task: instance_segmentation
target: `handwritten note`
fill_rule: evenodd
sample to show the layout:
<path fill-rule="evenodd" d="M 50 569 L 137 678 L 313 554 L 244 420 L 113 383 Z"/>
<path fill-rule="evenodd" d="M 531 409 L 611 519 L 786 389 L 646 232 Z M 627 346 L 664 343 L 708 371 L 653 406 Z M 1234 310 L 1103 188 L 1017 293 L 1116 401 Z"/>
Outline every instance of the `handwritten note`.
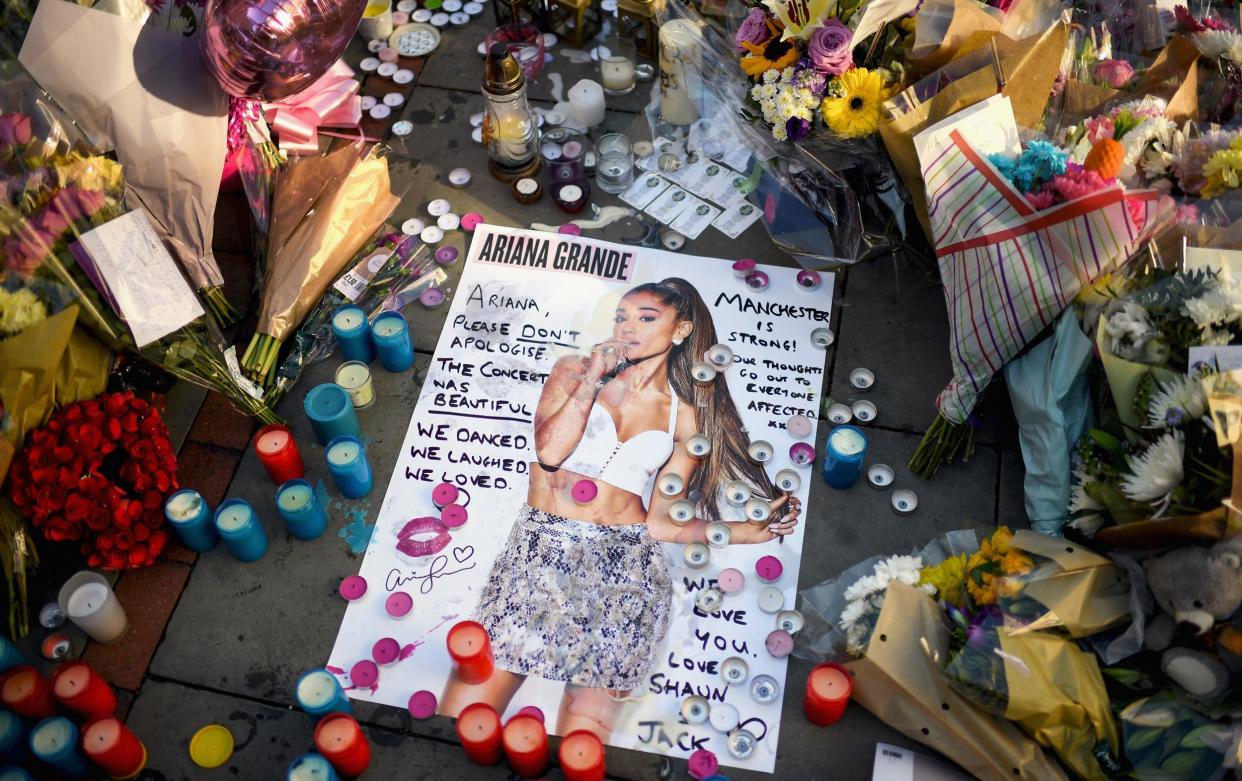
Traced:
<path fill-rule="evenodd" d="M 88 253 L 107 289 L 106 293 L 120 316 L 127 322 L 139 349 L 177 330 L 204 314 L 204 310 L 152 226 L 144 211 L 133 211 L 84 233 L 78 242 Z"/>

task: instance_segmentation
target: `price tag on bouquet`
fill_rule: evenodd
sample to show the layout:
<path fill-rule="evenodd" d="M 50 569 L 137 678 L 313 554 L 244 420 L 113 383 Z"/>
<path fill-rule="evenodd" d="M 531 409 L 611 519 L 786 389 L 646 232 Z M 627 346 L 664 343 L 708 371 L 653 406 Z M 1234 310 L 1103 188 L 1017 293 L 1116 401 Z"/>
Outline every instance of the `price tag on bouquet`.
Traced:
<path fill-rule="evenodd" d="M 381 269 L 391 256 L 395 248 L 383 250 L 379 250 L 362 260 L 338 279 L 334 284 L 334 288 L 351 302 L 356 302 L 365 291 L 376 273 Z"/>

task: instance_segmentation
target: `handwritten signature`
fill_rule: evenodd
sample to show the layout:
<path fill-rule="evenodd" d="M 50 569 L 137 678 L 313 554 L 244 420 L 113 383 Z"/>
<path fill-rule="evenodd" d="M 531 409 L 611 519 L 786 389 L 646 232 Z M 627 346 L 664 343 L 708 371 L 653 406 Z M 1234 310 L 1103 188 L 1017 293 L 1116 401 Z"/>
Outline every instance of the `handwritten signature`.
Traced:
<path fill-rule="evenodd" d="M 437 555 L 431 562 L 426 572 L 421 574 L 412 569 L 405 575 L 402 570 L 393 568 L 388 574 L 385 585 L 390 592 L 408 583 L 418 582 L 419 594 L 428 594 L 432 592 L 435 580 L 470 570 L 478 565 L 472 561 L 474 554 L 474 548 L 468 545 L 452 548 L 452 558 L 459 567 L 449 571 L 450 557 L 445 554 Z"/>

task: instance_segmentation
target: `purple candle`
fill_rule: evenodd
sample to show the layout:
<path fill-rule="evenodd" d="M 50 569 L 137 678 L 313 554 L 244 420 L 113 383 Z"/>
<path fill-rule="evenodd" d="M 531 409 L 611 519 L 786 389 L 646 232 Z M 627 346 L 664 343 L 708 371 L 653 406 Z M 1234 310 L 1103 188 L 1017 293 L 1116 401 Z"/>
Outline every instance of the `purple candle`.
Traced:
<path fill-rule="evenodd" d="M 374 661 L 367 659 L 355 663 L 351 668 L 349 674 L 350 679 L 353 685 L 358 688 L 369 688 L 377 682 L 379 675 L 378 667 Z"/>
<path fill-rule="evenodd" d="M 412 611 L 413 602 L 412 598 L 405 592 L 400 591 L 390 594 L 385 603 L 385 609 L 390 618 L 397 619 L 403 618 Z"/>
<path fill-rule="evenodd" d="M 367 592 L 367 582 L 362 576 L 356 575 L 351 575 L 342 580 L 339 587 L 339 592 L 342 597 L 348 601 L 352 602 L 361 598 Z"/>
<path fill-rule="evenodd" d="M 373 645 L 372 652 L 372 657 L 375 662 L 380 665 L 388 665 L 398 660 L 401 648 L 400 644 L 393 638 L 386 637 L 379 640 Z"/>

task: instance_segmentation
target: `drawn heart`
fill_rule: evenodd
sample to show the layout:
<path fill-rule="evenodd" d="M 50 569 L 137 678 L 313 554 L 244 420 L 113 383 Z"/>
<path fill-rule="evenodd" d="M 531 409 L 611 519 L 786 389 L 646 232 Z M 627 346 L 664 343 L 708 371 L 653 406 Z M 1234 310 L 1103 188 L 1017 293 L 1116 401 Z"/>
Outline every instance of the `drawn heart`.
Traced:
<path fill-rule="evenodd" d="M 474 553 L 474 548 L 468 545 L 463 547 L 454 547 L 453 551 L 453 555 L 457 563 L 462 563 L 471 558 Z"/>

